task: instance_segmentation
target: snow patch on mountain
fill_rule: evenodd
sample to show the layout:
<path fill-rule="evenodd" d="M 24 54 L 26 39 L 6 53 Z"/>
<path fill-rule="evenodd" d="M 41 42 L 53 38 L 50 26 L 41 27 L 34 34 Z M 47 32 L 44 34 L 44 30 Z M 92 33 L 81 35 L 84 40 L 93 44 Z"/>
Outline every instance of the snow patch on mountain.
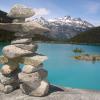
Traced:
<path fill-rule="evenodd" d="M 81 19 L 82 18 L 73 18 L 69 16 L 64 16 L 66 17 L 52 19 L 46 20 L 46 19 L 42 17 L 33 19 L 35 21 L 46 27 L 47 27 L 52 31 L 49 33 L 44 33 L 45 35 L 46 36 L 53 39 L 64 40 L 69 39 L 79 34 L 81 33 L 79 32 L 82 32 L 94 27 L 95 26 L 90 23 Z"/>

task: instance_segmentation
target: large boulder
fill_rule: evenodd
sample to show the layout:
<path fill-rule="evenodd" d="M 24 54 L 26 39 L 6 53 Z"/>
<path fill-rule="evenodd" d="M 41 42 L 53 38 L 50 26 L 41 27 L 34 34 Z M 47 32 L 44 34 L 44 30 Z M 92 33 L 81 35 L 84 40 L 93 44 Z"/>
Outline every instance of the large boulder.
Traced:
<path fill-rule="evenodd" d="M 35 73 L 30 74 L 22 73 L 22 72 L 18 74 L 19 79 L 20 81 L 23 85 L 27 85 L 29 88 L 29 90 L 31 90 L 35 89 L 40 86 L 40 84 L 41 80 L 40 80 L 38 75 L 36 74 L 38 73 L 33 74 Z M 22 91 L 23 91 L 23 90 L 22 89 Z"/>
<path fill-rule="evenodd" d="M 13 6 L 8 14 L 9 17 L 16 18 L 26 18 L 31 17 L 36 13 L 32 10 L 34 9 L 32 9 L 20 4 L 17 4 Z"/>
<path fill-rule="evenodd" d="M 31 54 L 33 52 L 26 50 L 24 50 L 15 46 L 16 45 L 7 45 L 9 46 L 5 46 L 2 51 L 5 57 L 9 58 L 10 59 L 16 58 L 24 55 Z"/>
<path fill-rule="evenodd" d="M 23 93 L 25 93 L 25 94 L 38 97 L 47 95 L 47 94 L 49 90 L 49 83 L 43 80 L 43 82 L 42 80 L 40 86 L 35 89 L 30 88 L 27 84 L 21 84 L 20 87 Z"/>

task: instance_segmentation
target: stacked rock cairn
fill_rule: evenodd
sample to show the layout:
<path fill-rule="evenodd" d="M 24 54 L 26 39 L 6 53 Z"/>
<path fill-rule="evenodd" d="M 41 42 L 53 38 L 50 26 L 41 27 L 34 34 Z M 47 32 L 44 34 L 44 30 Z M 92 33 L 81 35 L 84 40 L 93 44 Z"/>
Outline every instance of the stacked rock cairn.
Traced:
<path fill-rule="evenodd" d="M 18 88 L 19 88 L 23 91 L 22 92 L 28 95 L 35 96 L 46 96 L 49 90 L 49 84 L 47 80 L 47 76 L 48 72 L 44 69 L 43 68 L 43 63 L 46 59 L 47 61 L 47 56 L 46 56 L 39 54 L 36 53 L 38 47 L 37 44 L 32 41 L 32 36 L 33 38 L 34 34 L 40 34 L 44 32 L 48 32 L 49 30 L 49 29 L 44 27 L 37 23 L 32 21 L 27 22 L 25 19 L 31 17 L 36 14 L 32 11 L 34 10 L 23 5 L 18 4 L 14 5 L 8 14 L 9 17 L 14 18 L 13 22 L 11 23 L 0 23 L 0 28 L 14 32 L 15 32 L 16 39 L 12 41 L 10 45 L 5 46 L 2 51 L 4 55 L 0 56 L 0 63 L 3 64 L 0 71 L 0 91 L 4 93 L 9 93 L 13 91 Z M 18 64 L 23 64 L 23 67 L 21 71 L 19 67 L 20 65 Z"/>

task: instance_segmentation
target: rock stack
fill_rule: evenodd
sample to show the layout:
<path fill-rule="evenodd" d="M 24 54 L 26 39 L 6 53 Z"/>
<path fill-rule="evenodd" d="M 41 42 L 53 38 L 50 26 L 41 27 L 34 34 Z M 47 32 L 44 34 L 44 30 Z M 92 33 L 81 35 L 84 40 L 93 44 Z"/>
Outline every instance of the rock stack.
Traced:
<path fill-rule="evenodd" d="M 4 64 L 2 68 L 1 67 L 0 80 L 0 91 L 4 92 L 5 93 L 9 93 L 20 86 L 20 88 L 22 91 L 24 93 L 28 95 L 35 96 L 43 96 L 47 94 L 49 89 L 49 83 L 48 83 L 46 78 L 48 73 L 47 72 L 44 68 L 43 70 L 43 63 L 46 59 L 47 61 L 47 57 L 36 53 L 38 47 L 37 44 L 33 43 L 32 38 L 33 35 L 34 37 L 34 34 L 41 34 L 41 33 L 49 31 L 49 29 L 43 27 L 37 23 L 32 21 L 33 22 L 25 22 L 25 18 L 31 17 L 35 14 L 33 10 L 22 5 L 17 5 L 19 4 L 15 5 L 14 5 L 8 14 L 9 17 L 14 18 L 14 19 L 13 23 L 7 24 L 0 24 L 1 27 L 0 28 L 3 27 L 3 29 L 9 30 L 15 32 L 16 39 L 11 42 L 11 45 L 5 46 L 2 51 L 3 51 L 3 55 L 0 59 L 0 63 L 4 62 L 3 63 Z M 21 72 L 19 69 L 19 64 L 24 64 L 24 65 Z M 3 60 L 4 58 L 4 61 Z"/>

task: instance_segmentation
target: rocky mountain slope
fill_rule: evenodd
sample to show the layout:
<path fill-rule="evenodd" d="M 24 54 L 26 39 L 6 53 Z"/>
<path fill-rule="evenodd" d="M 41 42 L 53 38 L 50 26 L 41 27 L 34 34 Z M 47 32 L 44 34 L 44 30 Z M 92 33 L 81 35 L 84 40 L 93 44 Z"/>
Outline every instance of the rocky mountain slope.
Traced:
<path fill-rule="evenodd" d="M 12 22 L 13 19 L 7 16 L 7 13 L 1 10 L 0 11 L 0 23 L 7 23 Z"/>
<path fill-rule="evenodd" d="M 44 33 L 45 36 L 50 39 L 59 40 L 66 40 L 71 38 L 77 35 L 81 32 L 83 32 L 95 26 L 93 26 L 93 25 L 88 22 L 83 20 L 80 18 L 71 18 L 70 16 L 66 16 L 62 18 L 58 18 L 46 20 L 46 19 L 42 17 L 33 19 L 34 21 L 38 22 L 44 26 L 50 28 L 51 30 L 51 32 L 49 33 Z"/>
<path fill-rule="evenodd" d="M 3 30 L 0 29 L 0 41 L 3 41 L 8 40 L 6 41 L 13 39 L 14 37 L 14 36 L 12 32 L 10 32 Z M 11 23 L 13 19 L 7 16 L 7 13 L 1 10 L 0 11 L 0 23 Z"/>
<path fill-rule="evenodd" d="M 87 31 L 83 32 L 69 40 L 70 42 L 79 43 L 100 43 L 100 27 L 96 27 L 91 29 L 90 29 Z"/>

